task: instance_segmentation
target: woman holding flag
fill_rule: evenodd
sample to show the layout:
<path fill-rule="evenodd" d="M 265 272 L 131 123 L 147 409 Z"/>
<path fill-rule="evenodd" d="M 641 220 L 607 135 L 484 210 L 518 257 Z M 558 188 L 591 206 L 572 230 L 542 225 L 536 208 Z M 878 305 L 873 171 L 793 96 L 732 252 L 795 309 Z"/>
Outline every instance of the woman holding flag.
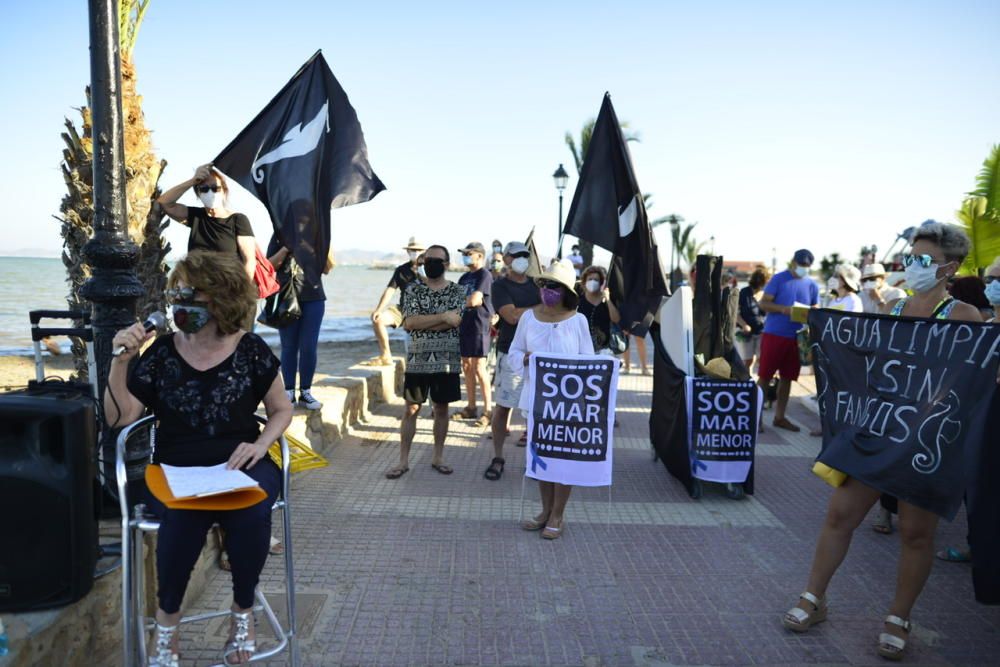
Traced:
<path fill-rule="evenodd" d="M 587 318 L 577 311 L 578 297 L 575 290 L 577 272 L 568 260 L 556 260 L 534 281 L 540 290 L 541 303 L 521 316 L 508 354 L 504 360 L 515 373 L 528 375 L 530 356 L 537 353 L 578 354 L 595 354 Z M 530 531 L 541 531 L 541 538 L 552 540 L 559 539 L 564 529 L 563 514 L 573 486 L 539 480 L 542 511 L 532 519 L 522 523 L 522 529 Z M 528 409 L 528 391 L 521 394 L 520 407 L 523 411 Z M 532 379 L 526 376 L 525 383 L 529 387 Z"/>

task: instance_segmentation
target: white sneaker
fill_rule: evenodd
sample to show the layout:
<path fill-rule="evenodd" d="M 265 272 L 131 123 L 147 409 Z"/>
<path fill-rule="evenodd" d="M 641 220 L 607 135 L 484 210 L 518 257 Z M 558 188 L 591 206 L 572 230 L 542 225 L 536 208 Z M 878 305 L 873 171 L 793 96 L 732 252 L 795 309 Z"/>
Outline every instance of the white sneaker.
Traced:
<path fill-rule="evenodd" d="M 294 389 L 290 390 L 286 390 L 285 392 L 288 398 L 290 403 L 295 404 L 295 393 Z"/>
<path fill-rule="evenodd" d="M 323 404 L 312 396 L 309 390 L 302 390 L 299 395 L 299 405 L 304 408 L 310 410 L 317 410 L 321 409 Z"/>

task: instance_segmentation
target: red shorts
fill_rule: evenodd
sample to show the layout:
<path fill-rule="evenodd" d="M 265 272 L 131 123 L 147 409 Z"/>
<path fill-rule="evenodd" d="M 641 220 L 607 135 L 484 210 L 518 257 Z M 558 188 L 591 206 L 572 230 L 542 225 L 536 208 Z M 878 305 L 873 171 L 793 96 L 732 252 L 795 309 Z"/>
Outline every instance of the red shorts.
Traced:
<path fill-rule="evenodd" d="M 801 366 L 797 339 L 780 336 L 764 332 L 762 336 L 760 345 L 759 378 L 765 382 L 769 381 L 777 372 L 782 380 L 794 381 L 798 379 Z"/>

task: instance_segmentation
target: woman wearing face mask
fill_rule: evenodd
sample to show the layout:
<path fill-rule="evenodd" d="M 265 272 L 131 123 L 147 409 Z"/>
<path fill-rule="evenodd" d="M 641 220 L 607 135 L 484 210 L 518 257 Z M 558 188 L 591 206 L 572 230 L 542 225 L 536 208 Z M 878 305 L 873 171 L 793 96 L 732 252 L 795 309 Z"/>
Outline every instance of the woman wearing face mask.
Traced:
<path fill-rule="evenodd" d="M 520 319 L 506 359 L 510 369 L 525 376 L 524 382 L 530 385 L 531 379 L 528 367 L 530 356 L 537 353 L 594 354 L 588 319 L 577 311 L 578 299 L 575 291 L 576 275 L 572 264 L 565 260 L 556 260 L 535 282 L 539 289 L 541 304 L 525 312 Z M 522 528 L 529 531 L 542 531 L 540 536 L 551 541 L 560 537 L 564 528 L 564 511 L 573 486 L 547 481 L 539 481 L 542 509 L 536 517 L 523 523 Z M 521 392 L 519 409 L 528 410 L 528 395 Z"/>
<path fill-rule="evenodd" d="M 494 251 L 489 264 L 490 271 L 494 281 L 506 275 L 506 264 L 504 263 L 504 259 L 502 251 Z"/>
<path fill-rule="evenodd" d="M 167 190 L 156 200 L 170 218 L 189 227 L 188 253 L 201 250 L 232 255 L 238 258 L 248 276 L 253 280 L 256 263 L 256 244 L 253 231 L 248 218 L 242 214 L 231 211 L 226 207 L 229 193 L 225 178 L 208 163 L 197 168 L 193 177 Z M 177 202 L 191 187 L 204 207 L 190 207 Z"/>
<path fill-rule="evenodd" d="M 969 239 L 960 228 L 935 222 L 923 224 L 915 233 L 910 254 L 904 257 L 906 281 L 914 295 L 888 304 L 889 314 L 896 316 L 978 322 L 983 321 L 975 308 L 949 297 L 946 290 L 948 279 L 955 274 L 970 249 Z M 880 492 L 853 478 L 849 478 L 831 494 L 827 513 L 817 544 L 806 590 L 800 597 L 798 604 L 787 612 L 783 619 L 785 627 L 796 632 L 804 632 L 827 617 L 827 607 L 825 595 L 828 584 L 846 555 L 854 532 L 880 496 Z M 899 499 L 901 542 L 895 596 L 878 643 L 878 653 L 885 658 L 897 660 L 902 658 L 910 628 L 910 612 L 928 577 L 934 558 L 933 545 L 938 516 Z"/>
<path fill-rule="evenodd" d="M 581 277 L 582 293 L 583 298 L 579 302 L 578 311 L 587 318 L 594 349 L 600 354 L 612 354 L 609 348 L 611 336 L 611 323 L 617 324 L 620 320 L 620 313 L 610 299 L 609 291 L 606 284 L 607 276 L 605 269 L 595 265 L 584 270 Z"/>
<path fill-rule="evenodd" d="M 985 288 L 984 292 L 987 299 L 991 305 L 993 310 L 993 316 L 986 320 L 989 322 L 1000 322 L 1000 257 L 997 257 L 986 271 L 984 278 Z"/>
<path fill-rule="evenodd" d="M 832 280 L 836 282 L 835 288 L 836 296 L 828 302 L 827 308 L 843 310 L 850 312 L 863 312 L 863 303 L 859 295 L 861 271 L 852 265 L 838 265 L 835 270 Z"/>
<path fill-rule="evenodd" d="M 254 592 L 270 546 L 271 509 L 280 487 L 280 471 L 266 453 L 291 422 L 292 409 L 279 376 L 279 363 L 265 342 L 258 336 L 240 329 L 246 309 L 256 300 L 256 291 L 234 256 L 195 251 L 177 263 L 168 280 L 168 298 L 178 332 L 158 337 L 129 371 L 129 363 L 151 334 L 139 323 L 116 333 L 112 345 L 126 350 L 111 362 L 104 404 L 107 423 L 122 427 L 135 422 L 149 408 L 159 421 L 154 462 L 179 466 L 209 466 L 226 464 L 228 469 L 243 469 L 266 493 L 268 498 L 248 508 L 225 511 L 197 511 L 168 509 L 152 495 L 145 502 L 161 520 L 157 544 L 158 608 L 156 614 L 156 635 L 149 665 L 166 666 L 177 665 L 179 608 L 192 570 L 202 550 L 209 528 L 217 522 L 226 532 L 227 550 L 230 556 L 234 592 L 229 639 L 224 648 L 225 664 L 245 663 L 256 651 L 253 615 Z M 261 431 L 254 415 L 263 401 L 268 421 Z"/>

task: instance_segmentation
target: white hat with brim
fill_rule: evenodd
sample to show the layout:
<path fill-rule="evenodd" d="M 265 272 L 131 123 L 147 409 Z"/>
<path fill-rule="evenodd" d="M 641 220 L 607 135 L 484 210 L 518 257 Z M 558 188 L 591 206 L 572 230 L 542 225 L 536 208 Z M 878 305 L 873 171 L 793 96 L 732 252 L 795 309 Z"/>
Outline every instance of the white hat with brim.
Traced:
<path fill-rule="evenodd" d="M 557 282 L 570 290 L 574 290 L 576 283 L 576 273 L 572 264 L 567 260 L 555 260 L 538 276 L 535 279 L 536 284 L 545 281 Z"/>
<path fill-rule="evenodd" d="M 865 279 L 879 277 L 886 277 L 886 271 L 882 263 L 872 263 L 864 266 L 862 273 L 862 279 Z"/>
<path fill-rule="evenodd" d="M 404 250 L 421 252 L 427 249 L 425 246 L 417 241 L 415 237 L 410 237 L 408 244 L 404 246 Z"/>
<path fill-rule="evenodd" d="M 859 269 L 852 265 L 848 264 L 839 266 L 837 272 L 848 287 L 857 292 L 860 288 L 861 273 Z"/>

